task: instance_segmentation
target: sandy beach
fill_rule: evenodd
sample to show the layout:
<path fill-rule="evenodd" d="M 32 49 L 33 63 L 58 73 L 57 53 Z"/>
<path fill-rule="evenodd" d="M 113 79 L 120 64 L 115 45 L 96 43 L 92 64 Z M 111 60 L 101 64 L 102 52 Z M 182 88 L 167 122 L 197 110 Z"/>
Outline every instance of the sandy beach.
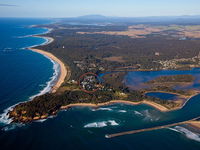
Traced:
<path fill-rule="evenodd" d="M 44 50 L 33 48 L 27 48 L 33 51 L 41 54 L 51 59 L 57 63 L 59 64 L 60 68 L 60 74 L 58 78 L 58 79 L 54 85 L 51 90 L 52 93 L 55 93 L 57 90 L 62 84 L 63 83 L 68 72 L 64 63 L 59 59 L 51 53 L 49 52 L 44 51 Z M 53 42 L 55 40 L 51 37 L 41 36 L 34 35 L 33 37 L 37 37 L 44 38 L 48 40 L 45 44 L 41 44 L 43 45 L 47 45 Z"/>
<path fill-rule="evenodd" d="M 64 81 L 67 74 L 67 70 L 64 63 L 55 56 L 52 54 L 48 52 L 38 49 L 32 48 L 28 48 L 31 50 L 35 52 L 39 53 L 48 57 L 60 65 L 60 74 L 58 79 L 54 86 L 52 88 L 51 92 L 54 93 L 57 91 L 57 90 L 61 85 Z"/>
<path fill-rule="evenodd" d="M 41 45 L 47 45 L 55 41 L 54 40 L 52 37 L 41 36 L 35 35 L 31 37 L 43 38 L 47 40 L 47 42 Z"/>
<path fill-rule="evenodd" d="M 148 101 L 145 101 L 145 100 L 141 102 L 134 102 L 122 100 L 113 100 L 108 102 L 96 104 L 88 103 L 81 103 L 71 104 L 64 106 L 61 107 L 61 109 L 67 109 L 71 107 L 77 107 L 75 106 L 79 107 L 77 106 L 84 107 L 92 107 L 96 108 L 109 105 L 114 104 L 122 103 L 124 104 L 133 105 L 137 105 L 144 104 L 149 105 L 157 109 L 162 112 L 165 112 L 170 110 L 165 107 L 156 103 Z"/>
<path fill-rule="evenodd" d="M 113 100 L 108 102 L 96 104 L 88 103 L 81 103 L 71 104 L 64 106 L 61 107 L 61 109 L 67 109 L 73 107 L 91 107 L 96 108 L 113 104 L 119 104 L 119 103 L 131 105 L 136 105 L 145 104 L 155 108 L 156 109 L 162 112 L 164 112 L 171 111 L 171 110 L 157 103 L 145 100 L 144 100 L 140 102 L 134 102 L 123 100 Z M 64 81 L 66 76 L 68 75 L 70 71 L 66 68 L 65 64 L 55 56 L 49 52 L 43 51 L 45 50 L 37 49 L 33 47 L 34 48 L 28 48 L 33 51 L 41 54 L 51 59 L 57 63 L 59 64 L 60 68 L 60 75 L 57 81 L 53 87 L 52 86 L 51 92 L 54 93 L 57 91 L 57 90 L 61 85 Z M 33 37 L 36 37 L 43 38 L 47 39 L 47 42 L 42 45 L 47 45 L 53 42 L 54 40 L 54 39 L 50 37 L 34 35 Z M 190 122 L 191 125 L 196 127 L 200 128 L 200 122 L 196 122 L 198 121 L 194 122 Z M 192 96 L 190 97 L 183 97 L 188 99 L 182 104 L 183 105 L 179 108 L 172 109 L 174 110 L 181 109 L 187 102 Z M 39 118 L 35 120 L 42 119 L 40 118 Z M 47 115 L 46 117 L 48 117 Z"/>
<path fill-rule="evenodd" d="M 131 105 L 136 105 L 145 104 L 155 108 L 156 109 L 162 112 L 166 112 L 171 111 L 182 109 L 191 98 L 199 94 L 199 91 L 195 91 L 195 95 L 189 96 L 182 96 L 187 99 L 185 101 L 181 100 L 177 100 L 177 102 L 181 103 L 181 106 L 179 107 L 177 107 L 173 109 L 169 109 L 164 106 L 154 102 L 146 100 L 140 101 L 142 102 L 133 102 L 125 100 L 112 100 L 108 102 L 96 104 L 88 103 L 81 103 L 71 104 L 64 106 L 61 107 L 61 109 L 67 109 L 71 107 L 81 106 L 82 107 L 92 107 L 96 108 L 109 105 L 114 104 L 121 103 Z M 199 124 L 199 129 L 200 127 L 200 122 Z"/>

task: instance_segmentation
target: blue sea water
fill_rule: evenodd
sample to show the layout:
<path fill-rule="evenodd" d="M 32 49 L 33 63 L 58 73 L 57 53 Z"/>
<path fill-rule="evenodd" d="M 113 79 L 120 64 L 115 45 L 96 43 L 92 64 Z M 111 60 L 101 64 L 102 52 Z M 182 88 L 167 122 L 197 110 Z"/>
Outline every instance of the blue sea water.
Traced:
<path fill-rule="evenodd" d="M 0 21 L 0 82 L 0 114 L 7 108 L 19 102 L 28 100 L 32 96 L 41 92 L 47 85 L 47 83 L 53 75 L 54 71 L 52 62 L 48 59 L 42 55 L 23 48 L 35 45 L 39 45 L 47 41 L 42 38 L 28 37 L 28 35 L 32 35 L 37 34 L 44 33 L 48 31 L 47 29 L 35 28 L 29 27 L 34 24 L 39 24 L 50 23 L 50 20 L 30 19 L 10 19 L 2 18 Z"/>
<path fill-rule="evenodd" d="M 87 107 L 75 107 L 65 111 L 61 111 L 57 116 L 46 120 L 37 121 L 26 125 L 9 125 L 2 123 L 0 126 L 0 149 L 5 150 L 19 149 L 22 150 L 39 150 L 46 149 L 53 150 L 57 149 L 78 150 L 109 150 L 113 149 L 118 150 L 175 150 L 179 149 L 184 150 L 196 150 L 200 149 L 200 137 L 197 131 L 189 130 L 187 126 L 179 126 L 158 130 L 108 139 L 104 135 L 118 132 L 144 128 L 189 119 L 195 117 L 200 116 L 200 97 L 198 94 L 188 102 L 183 109 L 167 113 L 161 112 L 147 105 L 141 105 L 133 106 L 122 104 L 116 104 L 95 109 Z M 46 41 L 42 38 L 22 37 L 28 35 L 42 33 L 46 32 L 46 29 L 33 28 L 29 28 L 30 25 L 48 23 L 52 21 L 44 19 L 0 19 L 0 71 L 0 112 L 2 113 L 7 108 L 19 102 L 29 100 L 30 97 L 37 94 L 47 86 L 47 82 L 50 80 L 54 73 L 52 62 L 44 56 L 21 48 L 34 45 L 41 44 Z M 129 84 L 135 86 L 135 81 L 141 81 L 148 80 L 155 77 L 160 74 L 174 74 L 178 73 L 183 74 L 189 72 L 160 71 L 162 72 L 130 72 L 126 77 Z M 194 70 L 190 72 L 198 76 L 199 70 Z M 198 88 L 198 82 L 192 86 Z"/>

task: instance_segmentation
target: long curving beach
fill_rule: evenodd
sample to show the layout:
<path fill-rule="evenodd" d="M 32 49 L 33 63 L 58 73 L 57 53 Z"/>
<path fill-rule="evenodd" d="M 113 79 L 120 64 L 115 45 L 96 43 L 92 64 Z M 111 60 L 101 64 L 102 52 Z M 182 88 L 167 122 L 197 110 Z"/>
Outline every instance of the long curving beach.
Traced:
<path fill-rule="evenodd" d="M 166 112 L 171 110 L 161 105 L 154 102 L 149 101 L 145 100 L 144 100 L 141 102 L 133 102 L 122 100 L 113 100 L 105 103 L 94 104 L 90 103 L 79 103 L 71 104 L 64 106 L 61 107 L 61 109 L 67 109 L 73 107 L 79 106 L 84 107 L 95 107 L 95 108 L 104 106 L 118 103 L 122 103 L 132 105 L 136 105 L 145 104 L 155 108 L 160 111 L 162 112 Z M 56 82 L 53 86 L 51 90 L 52 93 L 55 93 L 60 86 L 61 86 L 64 81 L 66 77 L 69 73 L 70 72 L 62 61 L 55 56 L 51 53 L 40 49 L 37 49 L 33 47 L 32 48 L 28 48 L 33 51 L 41 54 L 49 58 L 55 62 L 59 64 L 60 68 L 60 73 L 58 78 Z M 45 38 L 48 41 L 42 45 L 46 45 L 51 43 L 55 40 L 54 39 L 50 37 L 34 35 L 33 37 Z M 191 122 L 190 124 L 196 127 L 199 127 L 199 122 L 196 121 L 195 123 Z M 192 97 L 188 98 L 186 102 L 182 105 L 182 107 L 174 109 L 174 110 L 181 109 L 187 102 L 187 101 Z M 33 120 L 38 120 L 42 118 L 36 118 Z M 46 119 L 49 116 L 45 116 Z"/>
<path fill-rule="evenodd" d="M 57 90 L 62 84 L 63 83 L 68 72 L 68 70 L 66 68 L 65 64 L 59 59 L 51 53 L 49 52 L 44 51 L 44 50 L 33 48 L 27 48 L 33 51 L 41 54 L 51 59 L 57 63 L 59 64 L 60 68 L 60 73 L 58 78 L 56 82 L 52 88 L 51 91 L 53 93 L 55 93 Z M 32 36 L 34 37 L 38 37 L 42 38 L 40 37 L 47 39 L 48 41 L 44 44 L 42 45 L 46 45 L 51 43 L 55 40 L 51 37 L 39 36 Z"/>

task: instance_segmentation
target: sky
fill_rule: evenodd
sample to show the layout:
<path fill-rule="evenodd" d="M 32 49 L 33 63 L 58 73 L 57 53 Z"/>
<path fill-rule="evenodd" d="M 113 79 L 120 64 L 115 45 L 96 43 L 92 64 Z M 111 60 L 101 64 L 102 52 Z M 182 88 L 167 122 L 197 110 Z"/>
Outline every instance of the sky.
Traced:
<path fill-rule="evenodd" d="M 157 16 L 171 16 L 194 15 L 200 15 L 200 0 L 0 0 L 0 17 L 49 17 L 54 18 L 67 17 L 84 16 L 82 15 L 98 14 L 108 16 L 131 17 Z"/>

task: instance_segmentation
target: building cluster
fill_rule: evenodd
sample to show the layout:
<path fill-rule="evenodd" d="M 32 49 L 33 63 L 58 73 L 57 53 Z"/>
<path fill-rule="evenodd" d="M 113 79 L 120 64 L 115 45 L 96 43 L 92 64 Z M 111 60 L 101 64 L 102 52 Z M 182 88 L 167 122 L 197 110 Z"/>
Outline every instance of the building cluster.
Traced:
<path fill-rule="evenodd" d="M 199 56 L 196 56 L 192 58 L 187 58 L 175 59 L 163 61 L 159 61 L 159 63 L 163 66 L 162 69 L 177 69 L 183 67 L 188 67 L 192 68 L 195 67 L 199 67 L 200 63 L 200 59 Z"/>
<path fill-rule="evenodd" d="M 80 86 L 83 87 L 81 88 L 87 91 L 92 91 L 90 92 L 97 90 L 97 89 L 101 90 L 105 87 L 100 84 L 101 83 L 99 79 L 94 75 L 87 75 L 85 76 L 84 77 L 80 82 Z"/>

